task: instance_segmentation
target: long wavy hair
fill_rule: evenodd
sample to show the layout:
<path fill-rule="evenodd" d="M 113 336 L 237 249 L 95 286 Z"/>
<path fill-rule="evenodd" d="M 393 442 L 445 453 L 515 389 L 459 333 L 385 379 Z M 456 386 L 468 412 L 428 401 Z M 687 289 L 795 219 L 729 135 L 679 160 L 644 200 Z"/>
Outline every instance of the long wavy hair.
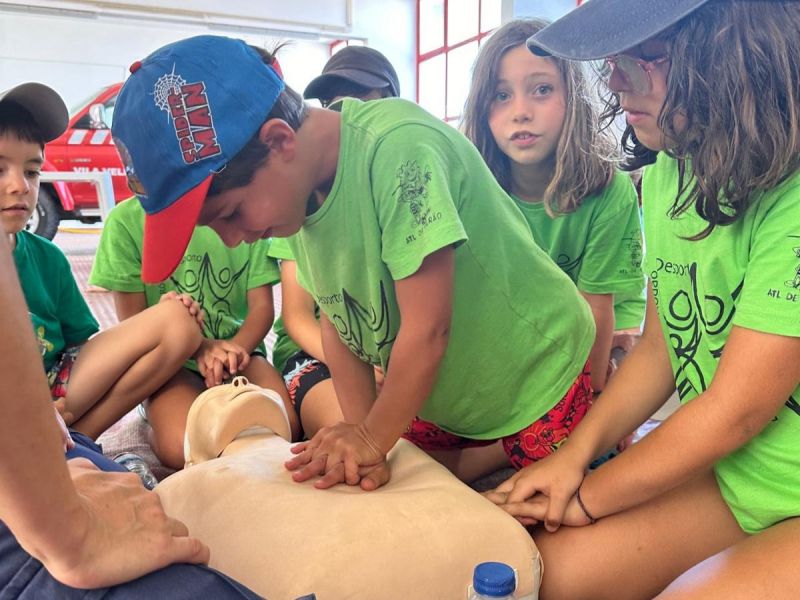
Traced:
<path fill-rule="evenodd" d="M 613 174 L 615 143 L 612 137 L 598 128 L 597 103 L 592 100 L 585 68 L 582 64 L 551 57 L 551 61 L 557 66 L 565 85 L 566 115 L 554 157 L 554 170 L 543 199 L 546 211 L 551 215 L 575 211 L 586 197 L 599 191 L 609 183 Z M 474 65 L 471 87 L 466 102 L 462 122 L 462 130 L 476 146 L 499 183 L 507 192 L 511 192 L 511 169 L 509 157 L 500 150 L 489 127 L 489 114 L 496 92 L 501 60 L 508 51 L 525 44 L 528 38 L 548 25 L 548 21 L 541 19 L 520 19 L 508 23 L 497 30 L 482 47 Z"/>
<path fill-rule="evenodd" d="M 679 161 L 679 192 L 669 213 L 674 218 L 693 207 L 709 225 L 689 239 L 703 239 L 719 225 L 729 224 L 739 219 L 762 191 L 771 189 L 800 168 L 800 3 L 793 0 L 713 0 L 688 16 L 662 35 L 670 46 L 671 65 L 667 80 L 667 94 L 657 120 L 667 146 L 665 151 Z M 623 152 L 627 155 L 626 168 L 636 168 L 654 162 L 656 153 L 639 142 L 629 125 L 623 136 Z M 610 94 L 603 116 L 606 123 L 622 112 L 618 96 Z"/>

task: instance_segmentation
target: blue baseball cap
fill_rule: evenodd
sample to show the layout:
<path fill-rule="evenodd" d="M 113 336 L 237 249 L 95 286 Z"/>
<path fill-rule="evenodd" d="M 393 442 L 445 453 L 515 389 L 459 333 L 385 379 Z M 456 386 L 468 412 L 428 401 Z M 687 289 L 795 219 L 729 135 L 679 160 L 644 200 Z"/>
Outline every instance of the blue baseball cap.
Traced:
<path fill-rule="evenodd" d="M 272 66 L 265 64 L 260 54 L 241 40 L 218 36 L 197 36 L 166 45 L 130 67 L 131 75 L 125 83 L 116 101 L 112 135 L 124 165 L 130 188 L 137 196 L 145 211 L 142 269 L 142 280 L 147 283 L 157 283 L 169 277 L 183 258 L 213 177 L 243 148 L 266 120 L 284 86 L 282 79 Z"/>

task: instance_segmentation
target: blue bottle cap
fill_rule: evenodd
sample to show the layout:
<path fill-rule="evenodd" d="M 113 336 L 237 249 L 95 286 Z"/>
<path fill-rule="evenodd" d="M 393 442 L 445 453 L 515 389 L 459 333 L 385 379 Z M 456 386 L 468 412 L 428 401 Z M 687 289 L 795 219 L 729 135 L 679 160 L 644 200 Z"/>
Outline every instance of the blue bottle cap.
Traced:
<path fill-rule="evenodd" d="M 485 562 L 475 566 L 473 577 L 473 587 L 476 592 L 491 597 L 502 597 L 513 593 L 516 587 L 515 574 L 512 568 L 506 564 L 497 562 Z"/>

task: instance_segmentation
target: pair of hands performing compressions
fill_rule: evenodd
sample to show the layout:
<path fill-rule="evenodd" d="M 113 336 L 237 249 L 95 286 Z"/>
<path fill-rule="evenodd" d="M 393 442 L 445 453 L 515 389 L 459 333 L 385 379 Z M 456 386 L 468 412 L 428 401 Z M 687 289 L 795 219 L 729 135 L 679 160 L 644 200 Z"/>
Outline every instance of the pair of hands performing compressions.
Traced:
<path fill-rule="evenodd" d="M 371 491 L 387 483 L 390 478 L 390 471 L 386 458 L 386 454 L 377 443 L 364 423 L 354 424 L 342 422 L 332 426 L 321 429 L 311 440 L 294 445 L 290 450 L 296 456 L 285 463 L 286 468 L 292 472 L 294 481 L 303 482 L 315 477 L 321 477 L 314 484 L 319 489 L 325 489 L 341 483 L 353 486 L 358 485 L 365 491 Z"/>

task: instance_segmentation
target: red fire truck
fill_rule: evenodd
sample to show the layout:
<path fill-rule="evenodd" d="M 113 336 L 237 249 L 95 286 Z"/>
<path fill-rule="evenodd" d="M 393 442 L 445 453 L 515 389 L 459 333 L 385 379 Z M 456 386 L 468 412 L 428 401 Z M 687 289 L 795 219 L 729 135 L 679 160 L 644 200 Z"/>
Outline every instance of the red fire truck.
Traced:
<path fill-rule="evenodd" d="M 111 175 L 116 203 L 133 195 L 128 188 L 123 166 L 112 140 L 110 128 L 116 99 L 122 84 L 117 82 L 94 93 L 77 107 L 71 114 L 68 127 L 64 134 L 46 145 L 44 171 L 62 171 L 82 173 L 97 171 L 108 171 Z M 74 219 L 84 222 L 97 222 L 100 218 L 97 191 L 91 182 L 41 182 L 37 208 L 28 224 L 28 229 L 49 239 L 53 238 L 61 220 Z"/>

